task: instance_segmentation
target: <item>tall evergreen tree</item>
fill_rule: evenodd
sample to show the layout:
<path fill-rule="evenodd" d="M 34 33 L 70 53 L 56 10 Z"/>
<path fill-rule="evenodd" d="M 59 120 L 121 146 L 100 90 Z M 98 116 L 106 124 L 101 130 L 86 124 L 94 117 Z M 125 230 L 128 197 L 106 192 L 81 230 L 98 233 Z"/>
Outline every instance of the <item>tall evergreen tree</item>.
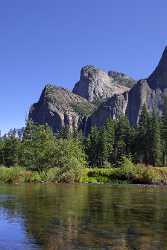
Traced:
<path fill-rule="evenodd" d="M 150 147 L 149 143 L 150 137 L 149 133 L 150 121 L 149 113 L 148 113 L 145 105 L 144 105 L 141 113 L 137 130 L 137 133 L 136 148 L 138 160 L 145 163 L 145 164 L 149 164 L 149 153 Z"/>
<path fill-rule="evenodd" d="M 149 162 L 150 164 L 155 166 L 156 165 L 160 165 L 161 163 L 161 145 L 160 128 L 160 123 L 158 115 L 154 110 L 153 112 L 150 119 L 150 125 L 148 133 L 149 133 L 149 149 L 150 157 Z"/>
<path fill-rule="evenodd" d="M 9 167 L 12 166 L 19 164 L 19 159 L 20 145 L 21 143 L 18 137 L 16 137 L 15 133 L 12 134 L 11 130 L 10 133 L 3 138 L 3 144 L 2 153 L 3 164 Z"/>
<path fill-rule="evenodd" d="M 161 121 L 161 135 L 162 149 L 161 147 L 162 151 L 163 165 L 166 165 L 167 163 L 167 97 L 165 97 L 164 100 L 163 111 Z"/>
<path fill-rule="evenodd" d="M 101 130 L 96 127 L 92 127 L 87 139 L 86 146 L 86 152 L 88 156 L 88 161 L 91 166 L 101 166 L 102 164 L 102 158 L 101 151 L 102 145 L 101 140 L 102 136 Z"/>
<path fill-rule="evenodd" d="M 67 124 L 66 126 L 62 128 L 57 136 L 59 137 L 57 138 L 68 139 L 72 138 L 72 132 L 71 132 L 69 127 Z"/>
<path fill-rule="evenodd" d="M 4 142 L 2 137 L 0 137 L 0 165 L 4 165 L 4 152 L 3 147 L 4 149 Z"/>
<path fill-rule="evenodd" d="M 115 129 L 115 121 L 113 119 L 109 118 L 104 125 L 103 130 L 102 128 L 101 139 L 101 147 L 102 153 L 101 151 L 102 159 L 102 164 L 105 165 L 109 163 L 113 163 L 113 153 L 114 147 Z"/>
<path fill-rule="evenodd" d="M 28 168 L 40 170 L 40 169 L 45 168 L 52 166 L 54 164 L 52 160 L 53 159 L 54 141 L 55 139 L 51 130 L 47 125 L 38 125 L 34 124 L 30 121 L 29 121 L 24 132 L 23 141 L 22 140 L 21 151 L 21 157 L 20 155 L 22 165 L 26 166 Z"/>
<path fill-rule="evenodd" d="M 126 116 L 121 115 L 117 120 L 115 124 L 115 132 L 114 149 L 113 159 L 114 163 L 115 163 L 119 161 L 122 155 L 126 155 L 127 154 L 131 152 L 129 152 L 130 146 L 129 148 L 130 138 L 130 126 L 128 120 Z"/>

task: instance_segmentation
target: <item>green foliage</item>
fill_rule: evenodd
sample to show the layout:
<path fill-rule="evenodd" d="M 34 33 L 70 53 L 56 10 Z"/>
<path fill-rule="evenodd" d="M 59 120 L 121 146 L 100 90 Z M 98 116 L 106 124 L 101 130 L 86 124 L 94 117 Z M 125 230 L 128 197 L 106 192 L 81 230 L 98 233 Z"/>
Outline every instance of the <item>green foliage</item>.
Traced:
<path fill-rule="evenodd" d="M 21 146 L 21 164 L 29 169 L 41 171 L 41 170 L 54 167 L 62 168 L 66 167 L 66 168 L 70 166 L 71 168 L 76 165 L 80 168 L 86 164 L 86 158 L 81 144 L 78 139 L 70 138 L 62 139 L 64 138 L 56 138 L 48 127 L 44 125 L 35 125 L 30 123 L 28 128 L 26 128 L 26 132 L 23 139 Z"/>
<path fill-rule="evenodd" d="M 122 156 L 130 153 L 129 150 L 130 152 L 129 146 L 131 137 L 130 136 L 130 131 L 131 133 L 130 126 L 128 120 L 126 116 L 120 116 L 119 119 L 116 120 L 115 127 L 115 135 L 114 144 L 113 161 L 114 163 L 119 162 Z"/>
<path fill-rule="evenodd" d="M 149 140 L 150 146 L 149 154 L 150 153 L 149 159 L 149 163 L 152 165 L 156 166 L 161 164 L 162 155 L 161 152 L 161 145 L 160 128 L 160 124 L 158 115 L 154 111 L 151 116 L 150 121 L 150 130 L 149 132 L 150 136 Z"/>
<path fill-rule="evenodd" d="M 93 109 L 94 111 L 93 105 L 90 105 L 90 103 L 85 102 L 81 102 L 76 104 L 71 104 L 74 111 L 75 112 L 79 114 L 79 115 L 88 116 L 92 113 Z"/>
<path fill-rule="evenodd" d="M 1 140 L 0 146 L 1 150 L 0 156 L 1 160 L 1 164 L 3 164 L 7 166 L 13 166 L 18 164 L 19 162 L 19 158 L 20 142 L 18 138 L 14 134 L 10 133 L 12 134 L 9 134 L 2 139 Z"/>
<path fill-rule="evenodd" d="M 160 126 L 160 121 L 158 116 L 154 110 L 152 114 L 148 114 L 148 113 L 145 106 L 143 106 L 143 110 L 142 110 L 140 118 L 138 127 L 136 132 L 137 132 L 135 149 L 137 154 L 137 160 L 146 164 L 157 165 L 161 164 L 162 158 L 161 151 L 161 147 Z"/>
<path fill-rule="evenodd" d="M 114 145 L 115 141 L 114 142 L 115 134 L 115 121 L 111 119 L 108 119 L 104 125 L 104 126 L 101 132 L 101 139 L 102 157 L 102 164 L 103 166 L 110 165 L 112 162 L 113 153 L 114 149 Z"/>
<path fill-rule="evenodd" d="M 53 167 L 53 163 L 52 159 L 54 154 L 54 142 L 55 140 L 53 134 L 51 130 L 48 126 L 44 125 L 35 125 L 30 120 L 27 124 L 24 135 L 23 140 L 21 144 L 20 160 L 21 164 L 22 165 L 30 169 L 38 170 L 45 169 L 51 167 Z"/>
<path fill-rule="evenodd" d="M 72 138 L 72 134 L 69 128 L 69 126 L 64 126 L 66 127 L 62 128 L 60 132 L 57 136 L 59 138 L 65 139 L 69 139 Z"/>
<path fill-rule="evenodd" d="M 88 156 L 88 162 L 90 166 L 97 166 L 95 165 L 101 166 L 102 157 L 101 150 L 102 143 L 101 138 L 101 131 L 96 127 L 92 127 L 87 139 L 86 144 L 86 152 Z"/>
<path fill-rule="evenodd" d="M 116 181 L 127 181 L 131 183 L 153 183 L 166 182 L 166 172 L 145 167 L 145 165 L 160 166 L 166 164 L 167 154 L 167 100 L 166 103 L 162 118 L 159 118 L 155 110 L 152 114 L 148 113 L 145 106 L 143 106 L 138 126 L 131 127 L 126 116 L 121 116 L 115 120 L 108 119 L 102 128 L 92 127 L 88 137 L 84 137 L 81 132 L 76 130 L 72 131 L 66 126 L 58 135 L 54 135 L 51 129 L 46 125 L 40 125 L 34 124 L 31 120 L 27 121 L 23 136 L 18 136 L 15 130 L 0 138 L 0 164 L 11 168 L 1 168 L 1 179 L 7 182 L 16 181 L 23 182 L 68 182 L 98 182 L 103 183 Z M 88 165 L 90 169 L 87 173 L 84 167 Z M 16 165 L 23 166 L 22 171 Z M 145 164 L 143 165 L 137 165 L 139 163 Z"/>
<path fill-rule="evenodd" d="M 0 167 L 0 182 L 11 183 L 24 182 L 24 170 L 25 172 L 24 168 L 23 168 L 16 166 L 14 167 L 8 168 L 4 167 Z"/>
<path fill-rule="evenodd" d="M 167 97 L 164 98 L 163 112 L 161 121 L 160 125 L 161 129 L 161 142 L 162 148 L 161 146 L 162 156 L 162 164 L 165 165 L 167 164 Z"/>
<path fill-rule="evenodd" d="M 104 169 L 106 168 L 90 168 L 88 169 L 86 174 L 84 174 L 80 180 L 80 182 L 93 183 L 119 183 L 150 184 L 167 184 L 167 168 L 147 167 L 144 165 L 134 165 L 130 163 L 129 167 L 128 165 L 116 168 Z"/>

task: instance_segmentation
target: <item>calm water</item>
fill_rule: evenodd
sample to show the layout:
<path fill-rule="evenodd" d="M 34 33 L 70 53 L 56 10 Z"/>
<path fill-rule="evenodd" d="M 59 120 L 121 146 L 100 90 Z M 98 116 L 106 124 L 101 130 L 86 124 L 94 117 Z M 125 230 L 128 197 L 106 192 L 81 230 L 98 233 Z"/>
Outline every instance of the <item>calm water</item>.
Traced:
<path fill-rule="evenodd" d="M 46 185 L 25 185 L 21 186 L 5 185 L 0 185 L 0 250 L 32 250 L 37 249 L 60 250 L 78 250 L 82 249 L 91 250 L 106 250 L 110 249 L 117 250 L 155 250 L 167 249 L 167 187 L 142 187 L 130 185 L 125 186 L 93 185 Z"/>

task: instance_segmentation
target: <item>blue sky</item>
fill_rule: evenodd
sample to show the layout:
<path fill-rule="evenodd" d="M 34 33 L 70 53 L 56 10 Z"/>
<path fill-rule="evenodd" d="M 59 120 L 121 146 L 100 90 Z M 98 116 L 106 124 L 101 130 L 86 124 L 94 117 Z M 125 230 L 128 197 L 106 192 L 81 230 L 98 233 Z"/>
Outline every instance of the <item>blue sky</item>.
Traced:
<path fill-rule="evenodd" d="M 157 64 L 164 49 L 167 44 L 167 0 L 157 0 L 69 0 L 2 0 L 0 3 L 0 106 L 0 128 L 2 132 L 6 131 L 10 128 L 18 128 L 23 126 L 30 106 L 35 101 L 37 101 L 43 88 L 46 83 L 54 83 L 71 89 L 75 82 L 79 79 L 80 69 L 83 65 L 92 64 L 103 69 L 110 70 L 117 70 L 128 74 L 133 77 L 138 79 L 147 77 L 152 71 Z"/>

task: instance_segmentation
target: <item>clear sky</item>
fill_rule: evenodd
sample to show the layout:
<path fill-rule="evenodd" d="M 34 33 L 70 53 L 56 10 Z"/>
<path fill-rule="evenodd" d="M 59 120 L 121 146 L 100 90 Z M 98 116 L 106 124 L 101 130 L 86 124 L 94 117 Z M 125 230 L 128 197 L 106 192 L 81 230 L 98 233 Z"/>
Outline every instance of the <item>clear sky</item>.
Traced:
<path fill-rule="evenodd" d="M 117 70 L 128 74 L 137 79 L 147 77 L 157 64 L 164 48 L 167 44 L 167 0 L 2 0 L 0 3 L 0 111 L 0 128 L 2 132 L 6 131 L 10 128 L 19 128 L 23 126 L 30 106 L 34 101 L 37 101 L 43 88 L 46 83 L 54 83 L 71 89 L 75 82 L 79 79 L 80 69 L 83 65 L 92 64 L 103 69 L 110 70 Z"/>

